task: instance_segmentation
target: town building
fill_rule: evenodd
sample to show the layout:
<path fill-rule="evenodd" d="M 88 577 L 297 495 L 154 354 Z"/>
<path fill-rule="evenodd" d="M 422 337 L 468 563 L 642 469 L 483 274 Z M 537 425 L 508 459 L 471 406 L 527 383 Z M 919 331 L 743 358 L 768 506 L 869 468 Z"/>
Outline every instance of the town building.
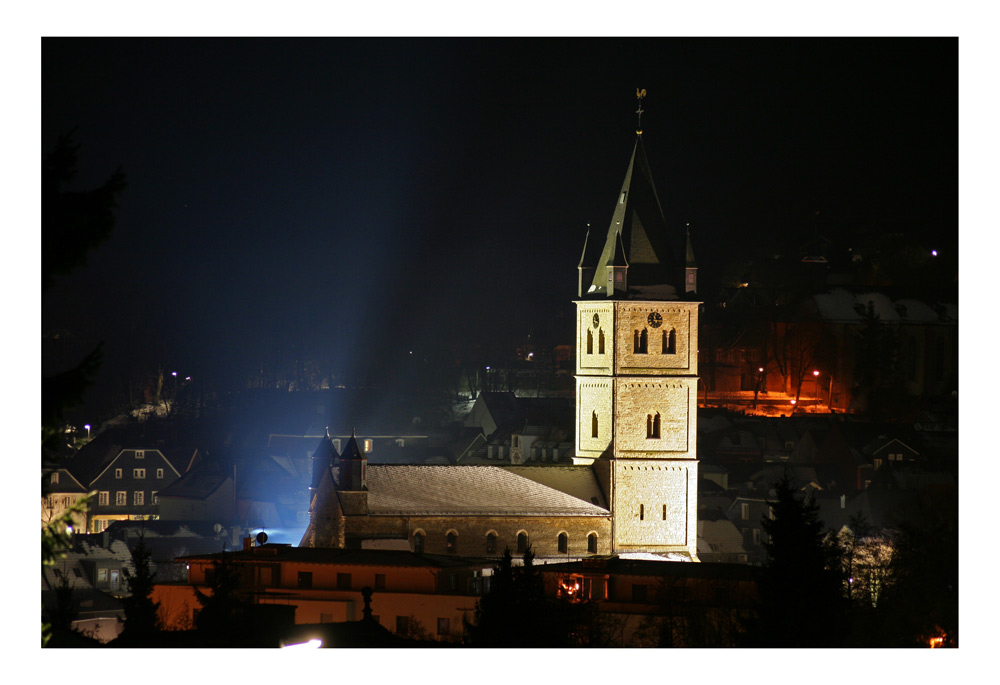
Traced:
<path fill-rule="evenodd" d="M 662 563 L 648 559 L 594 557 L 575 561 L 539 566 L 546 595 L 574 602 L 592 601 L 597 607 L 597 629 L 604 633 L 602 639 L 607 646 L 622 647 L 692 646 L 715 647 L 737 647 L 746 620 L 754 615 L 759 569 L 744 565 L 704 562 L 698 564 Z"/>
<path fill-rule="evenodd" d="M 150 422 L 112 428 L 102 431 L 73 455 L 62 459 L 43 475 L 49 480 L 48 495 L 55 497 L 53 511 L 63 508 L 88 492 L 96 493 L 87 510 L 86 532 L 103 532 L 113 521 L 155 519 L 159 517 L 159 493 L 180 476 L 197 457 L 198 449 L 179 437 L 173 426 Z M 43 496 L 43 524 L 48 515 L 48 500 Z"/>
<path fill-rule="evenodd" d="M 219 563 L 230 563 L 240 576 L 237 594 L 252 599 L 254 605 L 274 605 L 294 608 L 294 625 L 343 623 L 363 620 L 366 590 L 371 590 L 369 605 L 373 620 L 398 637 L 417 638 L 448 642 L 460 641 L 466 620 L 473 620 L 476 600 L 488 587 L 493 561 L 448 555 L 419 554 L 403 551 L 308 548 L 272 544 L 254 545 L 248 538 L 245 548 L 234 552 L 194 555 L 178 558 L 188 569 L 187 583 L 157 584 L 152 598 L 160 604 L 160 617 L 167 629 L 188 629 L 194 626 L 200 605 L 193 588 L 210 594 L 210 577 Z"/>

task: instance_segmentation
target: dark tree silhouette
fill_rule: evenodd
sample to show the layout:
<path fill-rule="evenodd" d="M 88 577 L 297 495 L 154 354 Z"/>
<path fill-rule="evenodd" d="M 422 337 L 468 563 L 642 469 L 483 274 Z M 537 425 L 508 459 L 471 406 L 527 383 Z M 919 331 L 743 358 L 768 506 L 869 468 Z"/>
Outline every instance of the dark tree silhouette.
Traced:
<path fill-rule="evenodd" d="M 100 188 L 86 191 L 67 191 L 66 187 L 76 175 L 78 145 L 73 143 L 70 136 L 61 136 L 51 153 L 43 160 L 42 175 L 42 292 L 46 292 L 51 286 L 56 275 L 63 275 L 86 263 L 87 253 L 108 239 L 114 226 L 118 197 L 125 188 L 125 176 L 119 168 Z"/>
<path fill-rule="evenodd" d="M 195 620 L 196 629 L 202 632 L 209 641 L 215 643 L 239 643 L 245 632 L 250 603 L 240 595 L 241 580 L 238 569 L 223 551 L 218 561 L 214 563 L 208 574 L 208 587 L 210 591 L 206 593 L 195 587 L 194 592 L 201 608 Z"/>
<path fill-rule="evenodd" d="M 549 647 L 596 646 L 608 636 L 596 619 L 596 607 L 590 603 L 573 603 L 563 600 L 546 597 L 542 577 L 534 562 L 534 553 L 530 545 L 523 554 L 521 566 L 514 566 L 510 550 L 506 549 L 495 565 L 489 592 L 477 602 L 474 624 L 467 624 L 466 629 L 470 645 L 478 647 Z"/>
<path fill-rule="evenodd" d="M 774 518 L 764 517 L 761 522 L 767 538 L 764 544 L 768 557 L 759 586 L 759 613 L 745 636 L 751 646 L 791 647 L 825 647 L 838 646 L 843 638 L 847 603 L 843 596 L 841 563 L 834 537 L 826 533 L 818 516 L 818 507 L 798 496 L 786 477 L 775 485 L 775 499 L 771 504 Z"/>
<path fill-rule="evenodd" d="M 892 582 L 886 589 L 879 607 L 884 612 L 885 622 L 882 630 L 887 646 L 900 647 L 912 646 L 927 647 L 931 638 L 944 638 L 942 646 L 958 647 L 958 603 L 959 564 L 958 557 L 958 510 L 957 491 L 932 491 L 899 511 L 894 540 L 895 548 L 892 565 Z"/>
<path fill-rule="evenodd" d="M 87 191 L 68 191 L 65 187 L 76 175 L 78 146 L 66 135 L 58 140 L 54 150 L 42 161 L 42 295 L 50 289 L 56 276 L 70 273 L 73 269 L 85 265 L 87 253 L 109 238 L 114 225 L 117 199 L 125 187 L 125 176 L 119 168 L 102 187 Z M 84 392 L 93 382 L 101 357 L 101 345 L 97 345 L 75 368 L 53 375 L 42 373 L 42 438 L 43 464 L 55 451 L 59 425 L 66 410 L 81 403 Z"/>
<path fill-rule="evenodd" d="M 155 634 L 160 629 L 160 622 L 158 617 L 159 603 L 152 601 L 153 586 L 155 582 L 155 573 L 152 566 L 150 549 L 145 544 L 144 539 L 140 537 L 139 543 L 130 550 L 133 570 L 123 569 L 124 582 L 130 594 L 123 602 L 125 617 L 123 637 L 144 640 Z"/>
<path fill-rule="evenodd" d="M 86 263 L 86 254 L 109 237 L 115 219 L 114 214 L 117 198 L 124 188 L 124 176 L 119 169 L 100 189 L 87 192 L 66 192 L 63 187 L 76 175 L 77 147 L 68 137 L 61 137 L 53 151 L 42 160 L 42 296 L 51 288 L 55 275 L 64 274 Z M 42 423 L 41 450 L 43 473 L 42 496 L 48 493 L 48 479 L 44 478 L 45 469 L 53 464 L 54 458 L 61 446 L 60 426 L 66 411 L 81 403 L 85 391 L 93 382 L 102 357 L 100 344 L 72 369 L 55 374 L 42 373 Z M 42 567 L 52 565 L 69 547 L 74 515 L 85 511 L 94 493 L 89 494 L 42 529 Z M 42 620 L 42 645 L 47 644 L 50 633 L 49 626 Z"/>

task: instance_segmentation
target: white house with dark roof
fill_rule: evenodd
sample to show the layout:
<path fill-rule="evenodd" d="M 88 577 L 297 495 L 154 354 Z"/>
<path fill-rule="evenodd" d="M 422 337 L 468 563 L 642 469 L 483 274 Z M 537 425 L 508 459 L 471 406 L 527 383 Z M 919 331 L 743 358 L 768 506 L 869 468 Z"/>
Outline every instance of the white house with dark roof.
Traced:
<path fill-rule="evenodd" d="M 78 483 L 96 494 L 88 510 L 87 531 L 100 533 L 113 521 L 157 518 L 159 514 L 158 493 L 181 475 L 183 469 L 198 451 L 195 447 L 183 446 L 172 433 L 161 432 L 170 429 L 154 427 L 151 423 L 104 430 L 75 454 L 59 464 L 60 468 L 69 472 Z"/>

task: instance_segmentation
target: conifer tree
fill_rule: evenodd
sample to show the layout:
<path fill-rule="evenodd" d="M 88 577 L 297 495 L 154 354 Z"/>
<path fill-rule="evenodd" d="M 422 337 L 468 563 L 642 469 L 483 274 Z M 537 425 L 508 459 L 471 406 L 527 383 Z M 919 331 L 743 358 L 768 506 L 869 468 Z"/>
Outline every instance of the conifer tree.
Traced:
<path fill-rule="evenodd" d="M 193 588 L 197 600 L 202 607 L 196 618 L 195 624 L 197 629 L 205 634 L 210 641 L 217 643 L 232 643 L 237 641 L 246 627 L 247 603 L 239 594 L 240 578 L 239 571 L 224 551 L 219 560 L 213 565 L 207 581 L 210 592 L 206 593 L 197 588 Z"/>
<path fill-rule="evenodd" d="M 842 574 L 839 552 L 832 535 L 827 534 L 818 516 L 818 506 L 798 496 L 787 477 L 775 485 L 775 499 L 771 504 L 774 519 L 764 517 L 761 522 L 768 539 L 763 543 L 768 557 L 759 587 L 758 615 L 746 635 L 748 643 L 754 646 L 792 647 L 833 647 L 842 643 L 845 627 L 846 601 L 843 595 Z"/>
<path fill-rule="evenodd" d="M 125 617 L 123 637 L 147 639 L 161 627 L 158 615 L 159 603 L 152 600 L 153 586 L 155 582 L 155 573 L 152 567 L 150 550 L 141 537 L 138 544 L 130 550 L 133 570 L 123 569 L 124 582 L 130 594 L 123 602 Z"/>

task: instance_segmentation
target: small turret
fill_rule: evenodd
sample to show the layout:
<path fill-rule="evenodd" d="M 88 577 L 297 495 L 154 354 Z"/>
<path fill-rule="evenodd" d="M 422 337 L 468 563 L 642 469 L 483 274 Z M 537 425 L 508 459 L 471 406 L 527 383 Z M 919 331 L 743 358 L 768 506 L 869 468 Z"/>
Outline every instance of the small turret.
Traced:
<path fill-rule="evenodd" d="M 339 491 L 367 491 L 366 476 L 367 456 L 359 444 L 353 430 L 352 435 L 339 458 Z"/>
<path fill-rule="evenodd" d="M 698 268 L 694 256 L 690 233 L 690 224 L 687 224 L 686 231 L 685 281 L 685 293 L 697 294 L 697 272 Z"/>
<path fill-rule="evenodd" d="M 582 298 L 586 296 L 591 289 L 596 269 L 596 262 L 597 254 L 590 254 L 594 251 L 593 244 L 590 240 L 590 226 L 588 223 L 583 249 L 578 267 L 578 297 Z"/>
<path fill-rule="evenodd" d="M 607 274 L 608 280 L 606 292 L 608 297 L 622 297 L 627 292 L 628 284 L 628 262 L 625 254 L 625 250 L 620 232 L 617 235 L 617 245 L 612 258 L 607 264 Z"/>

